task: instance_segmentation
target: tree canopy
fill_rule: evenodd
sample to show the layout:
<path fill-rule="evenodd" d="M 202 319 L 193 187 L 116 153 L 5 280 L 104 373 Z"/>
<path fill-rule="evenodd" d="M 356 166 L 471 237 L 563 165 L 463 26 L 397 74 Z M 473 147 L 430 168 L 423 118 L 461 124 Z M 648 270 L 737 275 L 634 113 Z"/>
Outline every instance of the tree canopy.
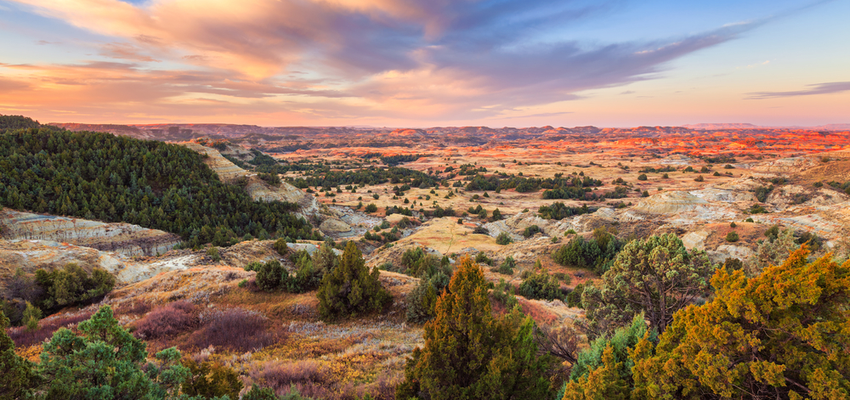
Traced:
<path fill-rule="evenodd" d="M 280 202 L 254 202 L 243 188 L 222 183 L 214 172 L 204 164 L 201 155 L 183 146 L 154 141 L 146 141 L 104 133 L 55 130 L 42 127 L 0 132 L 0 205 L 15 209 L 113 222 L 125 222 L 178 234 L 191 245 L 211 242 L 220 246 L 237 242 L 246 234 L 258 237 L 318 238 L 308 223 L 291 213 L 297 205 Z"/>
<path fill-rule="evenodd" d="M 703 251 L 689 251 L 675 234 L 666 234 L 628 242 L 617 255 L 610 269 L 603 275 L 601 288 L 586 286 L 581 300 L 586 309 L 590 330 L 595 334 L 613 333 L 616 328 L 628 324 L 636 314 L 643 312 L 652 328 L 662 333 L 673 319 L 673 314 L 707 293 L 710 277 L 715 267 Z"/>
<path fill-rule="evenodd" d="M 806 261 L 810 251 L 805 246 L 794 251 L 781 265 L 766 268 L 761 275 L 749 279 L 742 270 L 718 269 L 711 281 L 717 291 L 712 301 L 702 306 L 691 306 L 677 313 L 671 326 L 662 336 L 653 356 L 648 340 L 638 346 L 635 370 L 636 394 L 643 397 L 668 399 L 727 398 L 839 399 L 850 397 L 850 353 L 846 350 L 850 339 L 850 262 L 839 265 L 827 255 L 810 263 Z"/>
<path fill-rule="evenodd" d="M 492 316 L 487 284 L 480 267 L 467 257 L 463 257 L 452 277 L 448 289 L 437 299 L 435 319 L 425 324 L 425 348 L 414 350 L 413 358 L 408 359 L 405 371 L 405 382 L 397 389 L 397 398 L 448 399 L 511 399 L 544 398 L 551 395 L 545 373 L 550 361 L 549 356 L 538 356 L 538 348 L 534 339 L 533 322 L 517 310 L 502 318 Z"/>

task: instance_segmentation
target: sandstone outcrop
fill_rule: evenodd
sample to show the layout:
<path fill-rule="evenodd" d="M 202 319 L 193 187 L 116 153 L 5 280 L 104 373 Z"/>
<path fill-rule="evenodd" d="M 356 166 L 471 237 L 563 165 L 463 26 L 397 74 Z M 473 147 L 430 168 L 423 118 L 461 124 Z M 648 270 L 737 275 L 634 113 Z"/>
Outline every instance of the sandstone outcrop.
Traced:
<path fill-rule="evenodd" d="M 0 210 L 0 238 L 8 240 L 24 239 L 62 242 L 130 256 L 163 254 L 176 246 L 181 241 L 179 236 L 162 231 L 124 223 L 110 223 L 65 217 L 16 211 L 4 208 Z"/>

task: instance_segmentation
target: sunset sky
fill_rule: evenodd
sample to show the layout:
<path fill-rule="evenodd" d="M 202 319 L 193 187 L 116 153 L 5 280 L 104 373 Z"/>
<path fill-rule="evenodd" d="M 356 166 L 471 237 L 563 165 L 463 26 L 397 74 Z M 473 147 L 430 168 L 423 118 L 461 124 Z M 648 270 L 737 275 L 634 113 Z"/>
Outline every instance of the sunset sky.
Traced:
<path fill-rule="evenodd" d="M 609 126 L 674 125 L 705 122 L 744 122 L 772 126 L 850 123 L 850 1 L 752 0 L 679 1 L 411 0 L 0 0 L 0 114 L 23 114 L 45 122 L 120 123 L 195 122 L 239 123 L 269 126 L 306 125 L 358 125 L 412 127 L 473 125 L 504 126 Z"/>

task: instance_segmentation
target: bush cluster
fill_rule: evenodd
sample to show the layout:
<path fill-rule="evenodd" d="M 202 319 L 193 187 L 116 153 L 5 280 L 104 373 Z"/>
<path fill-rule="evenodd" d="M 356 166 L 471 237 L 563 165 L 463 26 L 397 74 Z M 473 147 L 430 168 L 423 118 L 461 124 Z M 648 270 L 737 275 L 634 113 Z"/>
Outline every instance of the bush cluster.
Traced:
<path fill-rule="evenodd" d="M 513 240 L 509 234 L 505 232 L 501 232 L 497 237 L 496 239 L 496 243 L 500 245 L 507 245 L 513 242 Z"/>
<path fill-rule="evenodd" d="M 196 307 L 191 302 L 185 301 L 176 301 L 156 308 L 134 323 L 135 329 L 132 334 L 137 338 L 148 340 L 171 337 L 175 335 L 192 329 L 197 327 L 199 323 Z"/>
<path fill-rule="evenodd" d="M 621 250 L 625 243 L 616 237 L 613 232 L 616 232 L 603 227 L 595 229 L 591 238 L 587 240 L 580 236 L 575 237 L 566 244 L 555 250 L 551 256 L 554 261 L 561 265 L 592 269 L 595 272 L 601 274 L 608 270 L 613 262 L 615 256 Z"/>
<path fill-rule="evenodd" d="M 554 275 L 550 275 L 548 270 L 543 269 L 540 272 L 532 274 L 523 280 L 518 289 L 518 294 L 529 299 L 542 299 L 550 301 L 556 299 L 565 300 L 568 292 L 561 289 L 559 281 Z"/>

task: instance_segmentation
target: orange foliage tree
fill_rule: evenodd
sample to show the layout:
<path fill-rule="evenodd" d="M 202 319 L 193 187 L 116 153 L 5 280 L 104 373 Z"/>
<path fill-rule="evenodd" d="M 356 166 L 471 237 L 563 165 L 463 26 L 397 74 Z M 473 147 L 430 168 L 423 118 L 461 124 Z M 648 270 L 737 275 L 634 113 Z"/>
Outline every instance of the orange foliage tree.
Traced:
<path fill-rule="evenodd" d="M 740 399 L 845 399 L 850 397 L 850 288 L 850 260 L 839 266 L 829 255 L 808 263 L 809 250 L 804 246 L 790 254 L 783 264 L 766 268 L 761 275 L 748 279 L 742 270 L 730 271 L 719 268 L 711 280 L 716 292 L 713 300 L 702 306 L 691 306 L 677 313 L 673 322 L 659 339 L 659 344 L 654 348 L 647 339 L 640 341 L 632 353 L 635 387 L 631 398 L 678 399 L 733 398 Z"/>

